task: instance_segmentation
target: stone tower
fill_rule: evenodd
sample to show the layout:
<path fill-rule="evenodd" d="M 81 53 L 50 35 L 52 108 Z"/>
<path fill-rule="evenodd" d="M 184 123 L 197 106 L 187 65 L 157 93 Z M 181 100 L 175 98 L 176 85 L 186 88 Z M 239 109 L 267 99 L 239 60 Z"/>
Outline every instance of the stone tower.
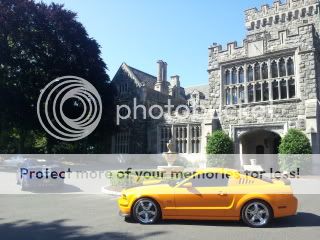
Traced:
<path fill-rule="evenodd" d="M 318 109 L 320 74 L 320 42 L 319 35 L 320 27 L 319 0 L 289 0 L 283 4 L 278 0 L 271 6 L 263 5 L 260 10 L 253 8 L 245 11 L 245 25 L 247 32 L 242 46 L 238 46 L 237 42 L 228 43 L 226 50 L 216 43 L 209 47 L 209 65 L 210 101 L 212 107 L 218 111 L 221 125 L 224 130 L 228 132 L 235 142 L 236 153 L 252 154 L 261 153 L 270 154 L 277 153 L 280 137 L 284 135 L 289 128 L 297 128 L 302 130 L 307 134 L 311 141 L 314 153 L 319 153 L 319 113 Z"/>

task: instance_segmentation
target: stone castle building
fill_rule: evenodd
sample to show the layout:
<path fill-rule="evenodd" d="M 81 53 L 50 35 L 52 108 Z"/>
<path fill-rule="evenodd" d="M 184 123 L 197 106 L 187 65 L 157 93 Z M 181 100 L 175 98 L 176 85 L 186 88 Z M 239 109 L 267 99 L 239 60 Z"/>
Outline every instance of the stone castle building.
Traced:
<path fill-rule="evenodd" d="M 241 47 L 235 42 L 228 43 L 225 49 L 216 43 L 209 47 L 209 85 L 185 89 L 180 86 L 179 76 L 174 76 L 169 83 L 166 78 L 167 64 L 161 61 L 159 63 L 158 78 L 147 74 L 123 64 L 120 68 L 113 81 L 119 92 L 118 102 L 121 103 L 132 100 L 132 96 L 138 96 L 139 102 L 151 106 L 151 104 L 165 104 L 168 97 L 176 103 L 191 105 L 198 101 L 205 109 L 192 109 L 192 114 L 187 118 L 179 118 L 171 114 L 166 114 L 160 120 L 133 120 L 123 121 L 113 139 L 113 153 L 160 153 L 166 151 L 165 143 L 171 138 L 174 142 L 179 153 L 205 153 L 206 139 L 214 130 L 221 128 L 228 133 L 235 143 L 235 152 L 241 154 L 270 154 L 277 153 L 278 146 L 281 138 L 289 128 L 297 128 L 305 132 L 311 141 L 314 154 L 319 152 L 319 119 L 318 100 L 320 96 L 320 40 L 319 36 L 320 26 L 319 4 L 318 0 L 288 0 L 284 4 L 276 0 L 272 6 L 264 5 L 259 10 L 255 8 L 245 11 L 245 18 L 246 36 Z"/>

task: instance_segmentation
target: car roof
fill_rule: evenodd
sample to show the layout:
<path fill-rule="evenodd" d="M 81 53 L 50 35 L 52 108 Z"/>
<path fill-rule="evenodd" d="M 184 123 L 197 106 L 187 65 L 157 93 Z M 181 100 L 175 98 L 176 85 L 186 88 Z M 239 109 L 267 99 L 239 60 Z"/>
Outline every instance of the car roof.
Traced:
<path fill-rule="evenodd" d="M 205 169 L 201 169 L 197 170 L 197 173 L 219 173 L 230 174 L 241 173 L 238 170 L 226 168 L 207 168 Z"/>

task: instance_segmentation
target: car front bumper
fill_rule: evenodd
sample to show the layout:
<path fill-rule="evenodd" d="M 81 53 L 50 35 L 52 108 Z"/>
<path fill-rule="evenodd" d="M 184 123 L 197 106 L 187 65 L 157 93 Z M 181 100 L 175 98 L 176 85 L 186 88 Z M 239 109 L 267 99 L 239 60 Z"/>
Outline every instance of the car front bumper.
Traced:
<path fill-rule="evenodd" d="M 123 198 L 119 198 L 118 200 L 119 214 L 120 216 L 127 217 L 131 215 L 131 210 L 130 205 L 128 200 Z"/>

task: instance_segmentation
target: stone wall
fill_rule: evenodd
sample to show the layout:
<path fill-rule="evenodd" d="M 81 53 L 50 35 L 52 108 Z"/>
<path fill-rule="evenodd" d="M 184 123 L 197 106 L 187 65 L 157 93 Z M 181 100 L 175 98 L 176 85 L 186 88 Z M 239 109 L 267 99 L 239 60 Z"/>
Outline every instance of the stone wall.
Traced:
<path fill-rule="evenodd" d="M 311 0 L 303 2 L 299 0 L 295 1 L 288 1 L 284 4 L 276 3 L 273 7 L 263 6 L 260 11 L 253 9 L 246 11 L 246 24 L 248 31 L 241 47 L 235 42 L 229 43 L 224 50 L 221 45 L 213 44 L 209 49 L 209 65 L 210 105 L 219 112 L 220 121 L 223 129 L 231 134 L 232 126 L 241 125 L 260 124 L 285 123 L 288 128 L 297 128 L 303 130 L 309 137 L 312 142 L 312 135 L 316 134 L 314 143 L 319 148 L 317 143 L 319 138 L 318 134 L 319 116 L 316 102 L 319 98 L 320 64 L 318 57 L 318 52 L 320 48 L 318 30 L 320 23 L 318 1 Z M 279 58 L 288 56 L 289 55 L 293 56 L 295 64 L 295 71 L 296 97 L 293 99 L 286 99 L 274 101 L 265 101 L 254 103 L 240 103 L 226 107 L 225 101 L 224 78 L 225 69 L 241 64 L 250 64 L 272 58 L 279 57 Z M 266 19 L 286 13 L 286 22 L 272 23 L 259 28 L 251 27 L 251 23 L 256 22 L 260 19 Z M 288 13 L 303 9 L 309 9 L 309 6 L 313 6 L 312 11 L 304 17 L 293 18 L 288 20 Z"/>

